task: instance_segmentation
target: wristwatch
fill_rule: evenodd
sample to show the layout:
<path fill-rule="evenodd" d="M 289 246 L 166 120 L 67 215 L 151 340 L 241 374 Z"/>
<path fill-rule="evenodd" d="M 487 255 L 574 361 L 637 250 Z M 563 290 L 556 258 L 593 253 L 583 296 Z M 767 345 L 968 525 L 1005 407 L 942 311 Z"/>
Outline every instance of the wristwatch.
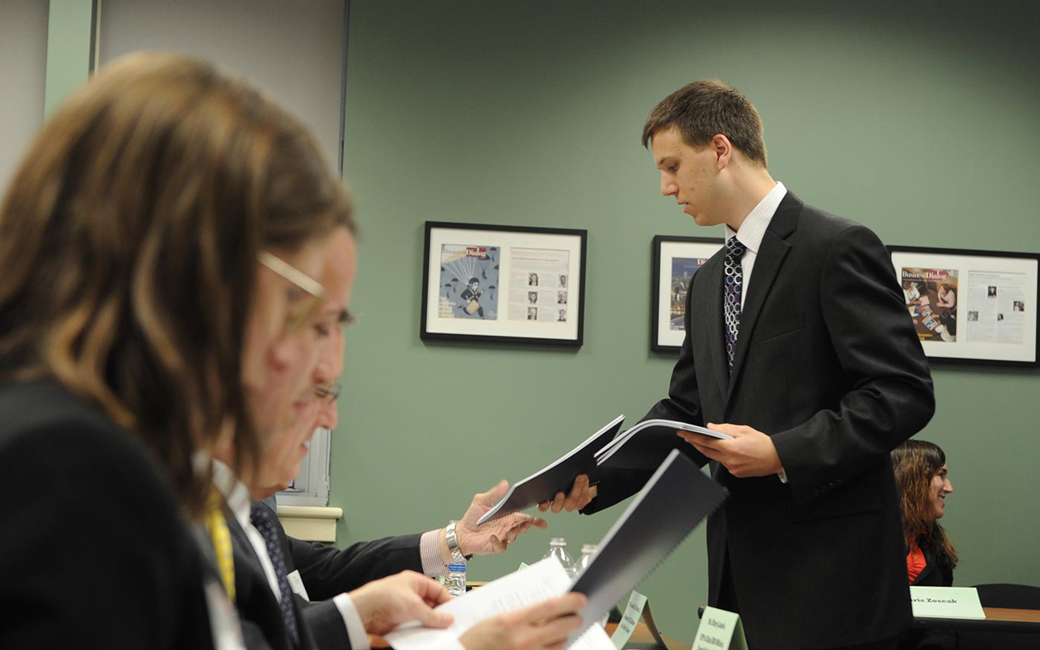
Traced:
<path fill-rule="evenodd" d="M 458 541 L 456 530 L 457 520 L 451 520 L 447 526 L 445 539 L 450 553 L 452 557 L 453 562 L 460 563 L 464 563 L 469 559 L 473 556 L 463 556 Z"/>

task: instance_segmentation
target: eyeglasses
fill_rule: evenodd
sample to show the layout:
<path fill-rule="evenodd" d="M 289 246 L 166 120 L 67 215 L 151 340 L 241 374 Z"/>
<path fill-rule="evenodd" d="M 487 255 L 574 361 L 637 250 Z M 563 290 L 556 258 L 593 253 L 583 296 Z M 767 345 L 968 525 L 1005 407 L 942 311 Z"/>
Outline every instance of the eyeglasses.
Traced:
<path fill-rule="evenodd" d="M 326 295 L 323 285 L 298 269 L 268 251 L 259 251 L 257 260 L 264 266 L 307 294 L 307 296 L 297 299 L 290 298 L 290 309 L 287 321 L 287 328 L 292 331 L 309 320 L 319 312 Z"/>
<path fill-rule="evenodd" d="M 337 384 L 331 384 L 327 386 L 317 384 L 314 388 L 314 395 L 320 400 L 334 402 L 340 394 L 341 390 L 341 386 Z"/>

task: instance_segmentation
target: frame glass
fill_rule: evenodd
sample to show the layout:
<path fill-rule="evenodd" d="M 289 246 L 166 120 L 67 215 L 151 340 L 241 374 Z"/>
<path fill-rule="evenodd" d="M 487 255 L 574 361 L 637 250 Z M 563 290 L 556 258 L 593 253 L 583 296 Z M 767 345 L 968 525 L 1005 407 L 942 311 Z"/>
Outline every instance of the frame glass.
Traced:
<path fill-rule="evenodd" d="M 708 259 L 723 247 L 725 241 L 721 238 L 678 237 L 659 235 L 653 238 L 653 267 L 651 319 L 651 350 L 658 352 L 679 352 L 686 334 L 685 319 L 687 290 L 694 274 Z"/>
<path fill-rule="evenodd" d="M 529 343 L 578 347 L 582 345 L 587 230 L 436 222 L 426 222 L 420 336 L 424 340 L 446 340 L 509 343 Z"/>
<path fill-rule="evenodd" d="M 1039 254 L 896 246 L 889 246 L 895 271 L 901 285 L 904 299 L 925 352 L 931 361 L 1038 367 L 1037 347 L 1038 329 L 1037 311 Z"/>

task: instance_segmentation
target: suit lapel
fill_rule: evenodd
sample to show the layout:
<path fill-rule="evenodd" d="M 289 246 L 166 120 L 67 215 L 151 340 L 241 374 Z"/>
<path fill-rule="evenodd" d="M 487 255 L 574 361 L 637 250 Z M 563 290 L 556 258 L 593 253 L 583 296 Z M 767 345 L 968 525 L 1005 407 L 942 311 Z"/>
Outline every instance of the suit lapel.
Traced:
<path fill-rule="evenodd" d="M 734 356 L 734 362 L 727 389 L 727 408 L 739 379 L 762 307 L 778 275 L 783 261 L 791 247 L 785 239 L 795 228 L 802 203 L 789 191 L 778 207 L 765 233 L 753 266 L 752 277 L 754 281 L 744 299 L 740 317 L 738 341 Z M 720 346 L 724 348 L 721 332 L 717 338 Z M 721 280 L 719 284 L 721 294 Z"/>

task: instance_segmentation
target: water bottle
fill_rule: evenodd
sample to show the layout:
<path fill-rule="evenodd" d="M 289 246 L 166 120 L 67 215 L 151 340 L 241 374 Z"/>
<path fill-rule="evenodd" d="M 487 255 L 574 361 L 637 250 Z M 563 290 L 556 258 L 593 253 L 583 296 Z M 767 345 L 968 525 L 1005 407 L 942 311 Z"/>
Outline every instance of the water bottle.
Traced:
<path fill-rule="evenodd" d="M 598 544 L 584 544 L 582 547 L 582 554 L 578 562 L 577 571 L 579 573 L 583 572 L 592 562 L 598 551 Z M 603 616 L 599 623 L 601 627 L 606 627 L 609 617 L 609 613 Z"/>
<path fill-rule="evenodd" d="M 445 581 L 445 585 L 452 597 L 458 597 L 464 595 L 466 591 L 466 563 L 452 563 L 448 565 L 448 574 Z"/>
<path fill-rule="evenodd" d="M 568 575 L 573 578 L 577 574 L 577 569 L 573 561 L 566 551 L 567 544 L 564 538 L 560 537 L 555 537 L 550 539 L 550 549 L 543 558 L 554 557 L 559 561 Z"/>
<path fill-rule="evenodd" d="M 584 571 L 592 561 L 598 551 L 598 544 L 584 544 L 581 551 L 582 553 L 577 566 L 578 573 Z"/>

